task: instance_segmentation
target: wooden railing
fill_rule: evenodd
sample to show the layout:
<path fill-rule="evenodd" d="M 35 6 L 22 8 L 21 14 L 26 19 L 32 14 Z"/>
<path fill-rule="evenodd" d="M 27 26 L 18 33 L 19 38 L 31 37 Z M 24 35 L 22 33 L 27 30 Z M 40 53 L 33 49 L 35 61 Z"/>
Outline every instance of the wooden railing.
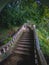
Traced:
<path fill-rule="evenodd" d="M 18 40 L 23 33 L 23 30 L 25 29 L 23 29 L 25 25 L 25 24 L 19 29 L 21 30 L 17 30 L 19 31 L 13 36 L 12 40 L 7 43 L 4 45 L 0 47 L 0 62 L 7 58 L 8 56 L 12 54 L 12 51 L 16 44 Z"/>

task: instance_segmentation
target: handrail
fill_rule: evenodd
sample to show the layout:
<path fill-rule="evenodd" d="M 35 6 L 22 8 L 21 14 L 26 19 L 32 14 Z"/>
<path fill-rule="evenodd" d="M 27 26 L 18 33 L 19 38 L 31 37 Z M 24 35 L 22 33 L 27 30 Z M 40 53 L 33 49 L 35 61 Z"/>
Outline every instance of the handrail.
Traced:
<path fill-rule="evenodd" d="M 35 39 L 34 37 L 35 41 L 35 46 L 39 57 L 41 65 L 47 65 L 47 63 L 43 54 L 40 48 L 38 37 L 36 32 L 36 28 L 34 24 L 32 28 L 33 28 L 34 35 Z"/>
<path fill-rule="evenodd" d="M 6 44 L 0 47 L 0 62 L 1 62 L 5 59 L 10 55 L 12 54 L 12 51 L 16 44 L 16 43 L 20 37 L 23 33 L 23 31 L 24 33 L 23 28 L 25 24 L 23 25 L 22 26 L 18 32 L 14 35 L 11 41 L 10 41 Z"/>

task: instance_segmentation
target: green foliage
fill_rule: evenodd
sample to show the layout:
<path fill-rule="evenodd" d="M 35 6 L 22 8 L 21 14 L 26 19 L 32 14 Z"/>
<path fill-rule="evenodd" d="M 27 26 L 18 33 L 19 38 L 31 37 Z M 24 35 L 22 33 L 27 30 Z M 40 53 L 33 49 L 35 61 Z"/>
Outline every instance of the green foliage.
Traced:
<path fill-rule="evenodd" d="M 48 35 L 48 31 L 47 33 L 44 29 L 42 30 L 38 30 L 37 32 L 39 39 L 40 45 L 43 52 L 45 54 L 49 55 L 49 39 L 47 39 Z"/>
<path fill-rule="evenodd" d="M 1 43 L 5 44 L 9 42 L 11 39 L 12 41 L 12 37 L 6 39 Z"/>
<path fill-rule="evenodd" d="M 1 16 L 1 17 L 0 21 L 3 26 L 4 23 L 4 27 L 10 27 L 12 23 L 12 25 L 17 25 L 17 26 L 21 25 L 25 22 L 26 22 L 27 19 L 31 19 L 29 18 L 33 16 L 31 14 L 33 13 L 29 12 L 33 10 L 30 10 L 32 5 L 31 4 L 34 2 L 31 0 L 26 0 L 28 1 L 24 0 L 26 1 L 22 0 L 24 1 L 20 0 L 22 1 L 17 1 L 13 3 L 13 2 L 7 5 L 3 10 L 0 16 Z M 29 4 L 30 3 L 30 6 Z"/>

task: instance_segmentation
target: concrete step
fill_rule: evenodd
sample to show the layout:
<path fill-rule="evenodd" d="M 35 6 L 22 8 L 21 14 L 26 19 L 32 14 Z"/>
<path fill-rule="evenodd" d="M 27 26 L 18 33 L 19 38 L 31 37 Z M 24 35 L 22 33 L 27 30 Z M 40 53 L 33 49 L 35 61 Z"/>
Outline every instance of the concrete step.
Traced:
<path fill-rule="evenodd" d="M 20 41 L 22 42 L 18 42 L 18 44 L 29 45 L 33 44 L 30 42 L 24 42 Z"/>
<path fill-rule="evenodd" d="M 16 50 L 27 51 L 31 51 L 30 48 L 29 48 L 17 47 Z"/>
<path fill-rule="evenodd" d="M 16 45 L 19 47 L 30 48 L 33 46 L 21 44 Z"/>
<path fill-rule="evenodd" d="M 34 40 L 29 40 L 23 39 L 18 42 L 30 42 Z"/>
<path fill-rule="evenodd" d="M 19 50 L 20 51 L 17 50 L 15 51 L 14 52 L 14 53 L 19 54 L 28 55 L 32 55 L 28 52 L 21 51 Z"/>
<path fill-rule="evenodd" d="M 28 35 L 29 36 L 26 35 L 22 36 L 25 38 L 30 38 L 32 36 Z"/>
<path fill-rule="evenodd" d="M 33 38 L 28 38 L 30 37 L 26 38 L 22 37 L 21 40 L 33 40 Z"/>
<path fill-rule="evenodd" d="M 18 44 L 29 45 L 33 44 L 30 42 L 32 41 L 26 42 L 20 41 L 22 42 L 18 42 Z"/>

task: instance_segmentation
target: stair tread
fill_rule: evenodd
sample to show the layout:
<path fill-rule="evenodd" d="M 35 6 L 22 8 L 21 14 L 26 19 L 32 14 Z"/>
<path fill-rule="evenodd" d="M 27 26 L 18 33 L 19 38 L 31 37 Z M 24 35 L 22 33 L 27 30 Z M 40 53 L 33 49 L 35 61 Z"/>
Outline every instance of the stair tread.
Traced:
<path fill-rule="evenodd" d="M 17 51 L 19 50 L 13 52 L 19 54 L 30 55 L 30 53 L 29 52 Z"/>
<path fill-rule="evenodd" d="M 30 51 L 30 48 L 29 48 L 17 47 L 16 50 L 23 50 Z"/>
<path fill-rule="evenodd" d="M 30 47 L 32 46 L 28 45 L 18 44 L 18 46 L 23 47 L 31 48 Z"/>
<path fill-rule="evenodd" d="M 33 38 L 21 38 L 21 40 L 33 40 Z"/>
<path fill-rule="evenodd" d="M 21 41 L 17 43 L 26 43 L 27 44 L 32 42 L 30 41 Z"/>
<path fill-rule="evenodd" d="M 30 45 L 31 45 L 31 42 L 18 42 L 18 44 Z"/>
<path fill-rule="evenodd" d="M 31 43 L 17 43 L 19 44 L 23 45 L 21 44 L 25 45 L 29 45 L 30 47 Z"/>
<path fill-rule="evenodd" d="M 23 35 L 23 37 L 27 37 L 25 38 L 31 37 L 31 35 Z"/>
<path fill-rule="evenodd" d="M 27 40 L 24 39 L 20 40 L 20 42 L 31 42 L 33 40 Z"/>

